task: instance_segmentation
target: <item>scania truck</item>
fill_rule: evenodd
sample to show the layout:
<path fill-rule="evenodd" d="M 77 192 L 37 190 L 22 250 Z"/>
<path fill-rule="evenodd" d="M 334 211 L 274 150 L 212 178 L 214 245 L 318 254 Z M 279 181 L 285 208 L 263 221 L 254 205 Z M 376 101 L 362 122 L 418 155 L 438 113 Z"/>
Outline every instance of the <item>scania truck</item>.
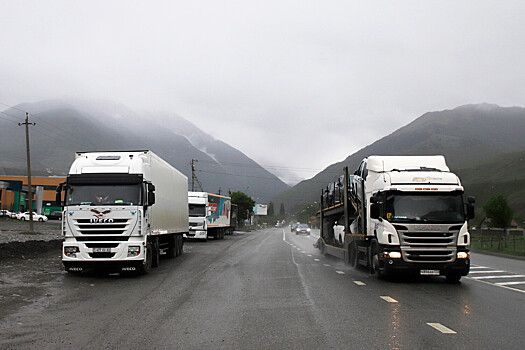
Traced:
<path fill-rule="evenodd" d="M 158 267 L 161 252 L 171 259 L 183 252 L 183 234 L 188 233 L 188 210 L 187 177 L 151 151 L 139 151 L 95 152 L 78 152 L 67 176 L 67 181 L 57 188 L 57 201 L 64 199 L 63 208 L 62 233 L 63 237 L 62 258 L 63 265 L 68 272 L 80 272 L 93 268 L 120 272 L 133 271 L 146 274 L 151 267 Z"/>
<path fill-rule="evenodd" d="M 474 197 L 468 197 L 464 202 L 464 190 L 458 177 L 450 171 L 443 156 L 371 156 L 364 159 L 353 176 L 349 175 L 347 167 L 343 168 L 343 176 L 322 191 L 319 214 L 321 223 L 320 237 L 315 245 L 325 254 L 333 255 L 344 259 L 353 266 L 359 264 L 369 268 L 371 273 L 381 276 L 403 272 L 410 272 L 422 275 L 444 275 L 449 282 L 456 282 L 469 273 L 470 265 L 468 220 L 474 217 Z"/>
<path fill-rule="evenodd" d="M 203 240 L 207 240 L 209 236 L 218 239 L 223 239 L 226 234 L 232 234 L 235 226 L 235 220 L 231 219 L 234 213 L 230 197 L 204 192 L 193 192 L 188 192 L 189 214 L 189 233 L 186 237 Z"/>

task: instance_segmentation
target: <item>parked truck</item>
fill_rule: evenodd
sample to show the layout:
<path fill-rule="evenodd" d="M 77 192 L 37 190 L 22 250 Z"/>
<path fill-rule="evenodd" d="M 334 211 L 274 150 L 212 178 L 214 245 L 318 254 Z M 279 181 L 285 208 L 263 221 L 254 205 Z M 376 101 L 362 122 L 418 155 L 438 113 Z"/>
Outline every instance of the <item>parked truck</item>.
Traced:
<path fill-rule="evenodd" d="M 232 209 L 231 197 L 229 197 L 203 192 L 193 192 L 188 192 L 189 214 L 189 231 L 186 237 L 196 239 L 207 240 L 209 236 L 218 239 L 223 239 L 226 234 L 232 234 L 235 226 L 236 214 Z M 232 214 L 235 214 L 235 220 L 232 221 Z"/>
<path fill-rule="evenodd" d="M 359 264 L 369 268 L 371 273 L 380 276 L 402 272 L 414 272 L 420 275 L 443 275 L 451 282 L 458 281 L 469 273 L 470 265 L 468 220 L 474 217 L 474 197 L 468 197 L 464 203 L 464 190 L 458 177 L 450 171 L 443 156 L 371 156 L 363 160 L 353 176 L 348 174 L 348 168 L 343 168 L 343 176 L 322 191 L 319 214 L 321 225 L 320 237 L 315 245 L 323 252 L 344 259 L 353 266 Z"/>
<path fill-rule="evenodd" d="M 57 202 L 61 200 L 64 191 L 62 230 L 63 237 L 62 260 L 65 270 L 72 273 L 94 268 L 121 272 L 130 271 L 147 273 L 150 268 L 158 266 L 161 253 L 165 253 L 168 258 L 173 258 L 183 252 L 183 234 L 188 232 L 188 210 L 187 177 L 151 151 L 95 152 L 78 152 L 67 176 L 67 181 L 57 188 Z"/>

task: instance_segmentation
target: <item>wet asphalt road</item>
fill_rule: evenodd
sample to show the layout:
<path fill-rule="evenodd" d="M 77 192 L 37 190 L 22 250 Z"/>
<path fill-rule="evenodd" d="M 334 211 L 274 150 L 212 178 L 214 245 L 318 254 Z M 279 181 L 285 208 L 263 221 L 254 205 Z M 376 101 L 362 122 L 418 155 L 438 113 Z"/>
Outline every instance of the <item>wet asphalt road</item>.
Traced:
<path fill-rule="evenodd" d="M 286 348 L 303 349 L 466 349 L 489 348 L 521 349 L 525 336 L 525 283 L 503 284 L 498 283 L 520 282 L 520 277 L 496 277 L 525 275 L 525 262 L 474 254 L 472 262 L 476 272 L 457 284 L 447 284 L 443 278 L 405 279 L 399 281 L 379 280 L 360 269 L 354 269 L 336 259 L 321 256 L 312 245 L 316 237 L 291 235 L 288 229 L 275 228 L 236 234 L 219 241 L 187 242 L 184 255 L 172 260 L 161 260 L 161 266 L 146 276 L 130 277 L 95 275 L 71 276 L 62 271 L 58 252 L 33 260 L 13 260 L 0 264 L 0 348 L 29 349 L 33 348 L 132 349 L 282 349 Z"/>

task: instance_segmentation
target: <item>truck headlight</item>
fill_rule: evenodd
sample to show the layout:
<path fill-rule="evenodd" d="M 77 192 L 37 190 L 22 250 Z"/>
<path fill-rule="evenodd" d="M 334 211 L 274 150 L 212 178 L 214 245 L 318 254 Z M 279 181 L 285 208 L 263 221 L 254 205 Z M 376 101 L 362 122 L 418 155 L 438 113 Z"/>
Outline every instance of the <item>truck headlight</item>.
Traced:
<path fill-rule="evenodd" d="M 310 232 L 311 231 L 309 227 L 307 230 L 307 232 Z"/>
<path fill-rule="evenodd" d="M 395 252 L 384 252 L 383 255 L 384 257 L 389 258 L 400 259 L 401 257 L 401 252 L 393 251 Z"/>
<path fill-rule="evenodd" d="M 64 246 L 64 254 L 69 257 L 76 257 L 76 253 L 79 253 L 79 248 L 76 246 Z"/>
<path fill-rule="evenodd" d="M 139 255 L 140 253 L 140 246 L 129 246 L 128 248 L 128 252 L 127 256 L 130 257 L 134 257 Z"/>
<path fill-rule="evenodd" d="M 458 252 L 457 254 L 457 258 L 460 259 L 464 259 L 469 258 L 470 254 L 467 252 Z"/>

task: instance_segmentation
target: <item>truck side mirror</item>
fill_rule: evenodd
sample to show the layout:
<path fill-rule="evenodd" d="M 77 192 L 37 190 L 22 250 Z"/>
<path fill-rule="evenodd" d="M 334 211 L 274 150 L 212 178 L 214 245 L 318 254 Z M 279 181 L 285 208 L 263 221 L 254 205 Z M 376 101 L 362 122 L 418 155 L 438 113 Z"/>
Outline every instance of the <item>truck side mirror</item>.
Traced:
<path fill-rule="evenodd" d="M 56 196 L 55 203 L 56 201 L 56 206 L 62 207 L 62 184 L 59 184 L 56 189 Z"/>
<path fill-rule="evenodd" d="M 379 203 L 380 200 L 379 199 L 377 196 L 373 196 L 370 198 L 370 202 L 373 204 Z"/>
<path fill-rule="evenodd" d="M 467 219 L 469 220 L 474 218 L 475 216 L 475 209 L 473 204 L 471 203 L 467 203 L 466 210 L 467 208 Z"/>
<path fill-rule="evenodd" d="M 370 206 L 370 217 L 373 219 L 379 219 L 379 204 L 376 203 L 372 203 Z"/>
<path fill-rule="evenodd" d="M 147 184 L 148 192 L 148 200 L 147 202 L 148 206 L 153 206 L 151 205 L 155 204 L 156 199 L 154 191 L 155 191 L 155 187 L 153 184 L 149 183 Z"/>

